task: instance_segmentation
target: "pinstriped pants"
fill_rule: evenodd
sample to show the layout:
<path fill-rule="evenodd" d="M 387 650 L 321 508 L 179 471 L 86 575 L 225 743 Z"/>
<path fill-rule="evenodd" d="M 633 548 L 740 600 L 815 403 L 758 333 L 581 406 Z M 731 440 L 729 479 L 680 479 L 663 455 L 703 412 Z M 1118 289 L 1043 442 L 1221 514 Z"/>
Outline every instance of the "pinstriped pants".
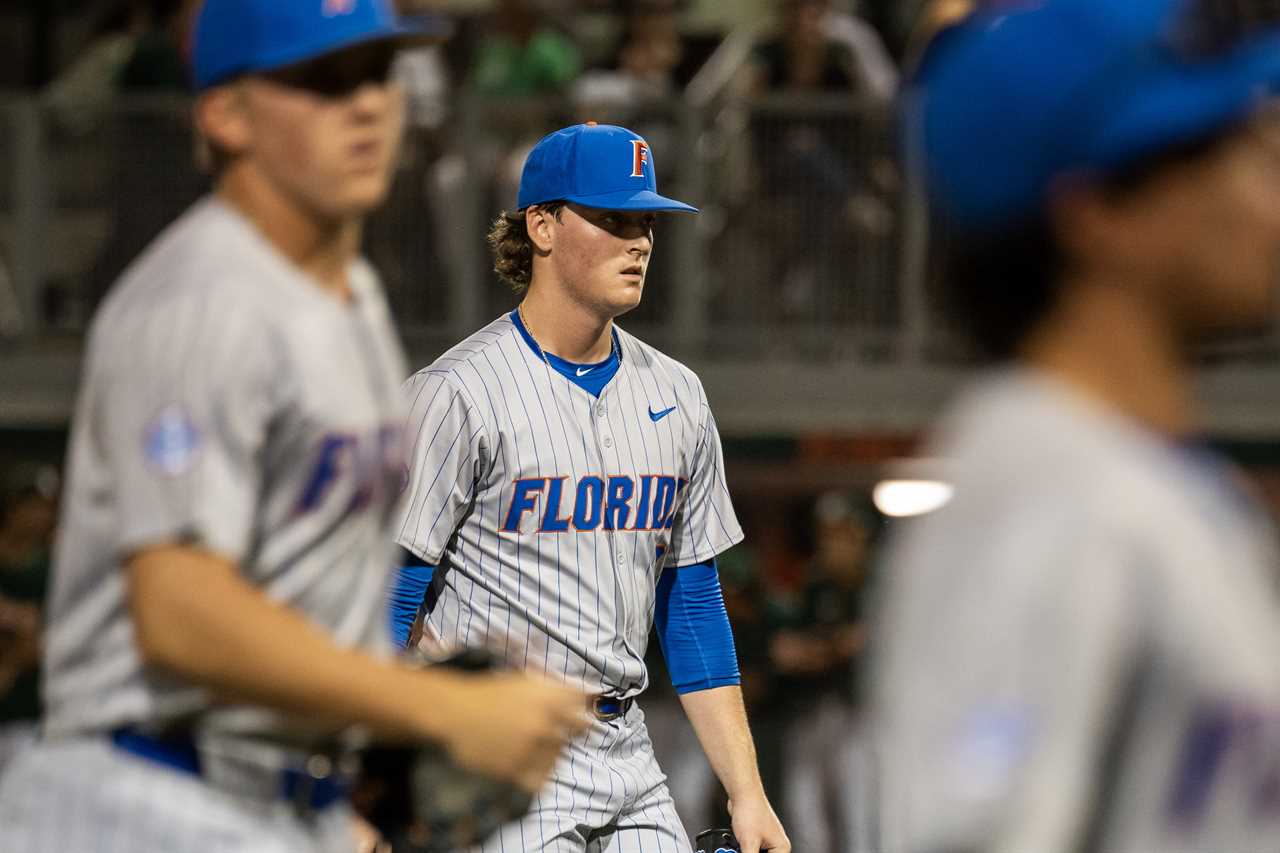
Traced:
<path fill-rule="evenodd" d="M 38 733 L 38 725 L 33 721 L 22 721 L 17 723 L 0 724 L 0 776 L 2 776 L 6 766 L 22 752 L 32 746 L 36 741 Z"/>
<path fill-rule="evenodd" d="M 640 708 L 635 703 L 623 718 L 608 722 L 597 721 L 566 749 L 553 775 L 524 819 L 504 828 L 471 853 L 644 853 L 691 853 L 692 846 L 677 814 L 662 771 L 658 766 Z"/>
<path fill-rule="evenodd" d="M 0 851 L 28 853 L 277 853 L 353 853 L 355 845 L 349 808 L 339 803 L 303 820 L 283 801 L 267 803 L 237 797 L 212 788 L 196 777 L 123 752 L 102 736 L 43 740 L 20 754 L 0 779 Z"/>

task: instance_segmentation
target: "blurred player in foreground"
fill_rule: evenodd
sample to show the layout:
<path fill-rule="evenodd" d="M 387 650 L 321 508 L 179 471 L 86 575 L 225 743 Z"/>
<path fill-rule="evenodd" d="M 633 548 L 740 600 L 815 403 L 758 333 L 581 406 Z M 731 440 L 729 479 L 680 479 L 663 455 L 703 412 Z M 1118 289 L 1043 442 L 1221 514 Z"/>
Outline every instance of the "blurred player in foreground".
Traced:
<path fill-rule="evenodd" d="M 648 685 L 643 656 L 655 622 L 675 687 L 709 760 L 730 797 L 734 829 L 744 851 L 791 849 L 763 790 L 742 699 L 737 661 L 714 558 L 743 538 L 726 488 L 719 434 L 701 384 L 690 370 L 623 331 L 613 321 L 640 303 L 658 212 L 697 211 L 656 192 L 653 156 L 645 140 L 625 128 L 589 123 L 550 133 L 536 145 L 524 164 L 516 212 L 502 214 L 489 235 L 499 274 L 524 295 L 521 304 L 437 359 L 407 382 L 413 444 L 410 482 L 397 541 L 420 562 L 436 569 L 426 601 L 423 648 L 491 647 L 511 662 L 579 683 L 595 694 L 595 724 L 570 749 L 528 817 L 484 846 L 485 851 L 690 850 L 635 699 Z M 420 585 L 406 594 L 405 622 L 423 599 Z"/>
<path fill-rule="evenodd" d="M 388 524 L 399 489 L 402 357 L 375 274 L 358 255 L 362 219 L 385 195 L 401 132 L 402 93 L 387 81 L 396 41 L 408 31 L 381 0 L 208 0 L 198 21 L 194 49 L 198 127 L 213 152 L 217 189 L 169 228 L 128 271 L 93 323 L 71 446 L 69 480 L 54 565 L 45 664 L 45 740 L 16 760 L 0 786 L 0 851 L 346 851 L 355 846 L 345 789 L 352 726 L 378 738 L 443 742 L 460 764 L 537 789 L 551 768 L 567 735 L 586 723 L 581 694 L 525 676 L 473 677 L 403 668 L 389 660 L 384 598 L 390 559 Z"/>
<path fill-rule="evenodd" d="M 932 451 L 955 466 L 955 500 L 903 530 L 890 558 L 877 697 L 888 803 L 886 850 L 917 852 L 1005 851 L 1009 853 L 1250 851 L 1274 848 L 1280 833 L 1280 627 L 1272 530 L 1236 471 L 1198 442 L 1191 367 L 1197 344 L 1266 327 L 1280 275 L 1280 122 L 1266 96 L 1280 80 L 1280 28 L 1244 16 L 1248 5 L 1160 0 L 1043 0 L 994 4 L 941 34 L 923 59 L 916 82 L 934 210 L 951 230 L 948 286 L 956 316 L 1003 366 L 966 393 L 942 423 Z"/>

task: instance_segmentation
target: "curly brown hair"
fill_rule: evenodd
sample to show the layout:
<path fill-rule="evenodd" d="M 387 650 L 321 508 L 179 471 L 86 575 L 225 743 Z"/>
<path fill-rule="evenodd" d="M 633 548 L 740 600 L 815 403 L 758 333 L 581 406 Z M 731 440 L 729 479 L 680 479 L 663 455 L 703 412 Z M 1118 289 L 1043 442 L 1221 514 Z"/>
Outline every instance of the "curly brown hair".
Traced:
<path fill-rule="evenodd" d="M 524 292 L 528 287 L 532 279 L 534 246 L 527 230 L 525 210 L 503 211 L 494 221 L 485 240 L 494 256 L 494 272 L 518 294 Z M 537 205 L 560 221 L 560 211 L 566 206 L 561 200 Z"/>

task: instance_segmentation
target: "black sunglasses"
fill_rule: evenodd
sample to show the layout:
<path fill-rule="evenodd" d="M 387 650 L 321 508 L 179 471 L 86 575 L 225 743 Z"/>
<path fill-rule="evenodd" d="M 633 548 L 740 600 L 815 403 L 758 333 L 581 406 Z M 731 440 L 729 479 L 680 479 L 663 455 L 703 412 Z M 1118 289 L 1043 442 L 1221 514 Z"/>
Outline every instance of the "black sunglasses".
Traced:
<path fill-rule="evenodd" d="M 261 77 L 283 86 L 312 93 L 327 98 L 347 97 L 366 84 L 384 85 L 389 81 L 397 49 L 392 43 L 384 41 L 354 47 L 321 56 L 311 60 L 262 73 Z"/>

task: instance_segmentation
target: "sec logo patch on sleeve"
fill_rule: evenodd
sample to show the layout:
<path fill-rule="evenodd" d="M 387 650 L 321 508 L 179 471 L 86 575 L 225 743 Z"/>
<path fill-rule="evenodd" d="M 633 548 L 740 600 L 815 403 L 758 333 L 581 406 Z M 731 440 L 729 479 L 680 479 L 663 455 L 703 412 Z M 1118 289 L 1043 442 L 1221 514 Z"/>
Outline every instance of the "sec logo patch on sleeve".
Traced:
<path fill-rule="evenodd" d="M 148 461 L 163 474 L 170 476 L 178 476 L 190 470 L 199 454 L 202 441 L 201 433 L 185 410 L 179 404 L 171 404 L 160 411 L 147 425 L 144 431 L 144 454 Z"/>

